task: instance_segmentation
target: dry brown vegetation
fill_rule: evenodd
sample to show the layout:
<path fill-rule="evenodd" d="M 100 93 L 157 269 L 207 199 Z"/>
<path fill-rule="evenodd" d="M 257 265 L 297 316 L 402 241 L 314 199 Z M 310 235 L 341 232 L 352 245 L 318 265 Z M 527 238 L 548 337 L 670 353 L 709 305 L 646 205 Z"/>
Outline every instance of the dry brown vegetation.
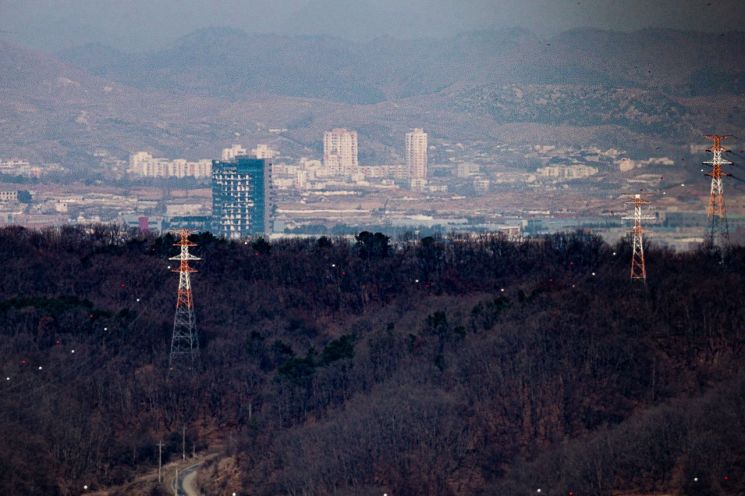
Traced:
<path fill-rule="evenodd" d="M 189 378 L 169 377 L 166 368 L 176 281 L 165 265 L 174 250 L 172 237 L 135 236 L 104 226 L 35 232 L 19 228 L 0 229 L 0 317 L 2 378 L 0 404 L 0 493 L 75 494 L 84 482 L 96 487 L 120 484 L 157 464 L 157 441 L 164 438 L 166 460 L 180 454 L 181 426 L 187 424 L 187 442 L 198 450 L 224 442 L 226 458 L 205 469 L 200 479 L 209 494 L 248 488 L 252 494 L 527 494 L 544 487 L 543 494 L 610 494 L 614 491 L 735 495 L 745 476 L 745 384 L 739 374 L 743 344 L 745 250 L 736 247 L 722 260 L 703 251 L 678 254 L 650 247 L 648 254 L 650 281 L 648 292 L 627 281 L 628 244 L 611 247 L 583 232 L 514 243 L 498 236 L 421 240 L 392 244 L 383 234 L 360 233 L 357 243 L 327 239 L 240 243 L 218 240 L 207 234 L 194 236 L 202 261 L 193 282 L 202 350 L 200 372 Z"/>

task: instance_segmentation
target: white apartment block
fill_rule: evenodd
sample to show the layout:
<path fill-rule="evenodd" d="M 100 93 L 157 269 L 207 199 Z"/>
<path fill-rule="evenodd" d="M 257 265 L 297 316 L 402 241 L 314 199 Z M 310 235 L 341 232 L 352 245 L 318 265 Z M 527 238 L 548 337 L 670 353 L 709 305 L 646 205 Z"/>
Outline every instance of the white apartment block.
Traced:
<path fill-rule="evenodd" d="M 297 170 L 295 174 L 294 183 L 294 187 L 299 190 L 305 190 L 308 186 L 310 173 L 308 171 L 302 170 Z"/>
<path fill-rule="evenodd" d="M 537 169 L 538 175 L 551 178 L 568 180 L 575 179 L 580 179 L 589 177 L 598 173 L 598 168 L 588 166 L 581 164 L 571 164 L 573 165 L 561 166 L 547 166 Z"/>
<path fill-rule="evenodd" d="M 416 128 L 405 135 L 405 156 L 410 179 L 427 179 L 428 156 L 427 158 L 428 143 L 427 134 L 420 128 Z"/>
<path fill-rule="evenodd" d="M 238 144 L 234 144 L 232 147 L 223 149 L 221 155 L 221 161 L 229 161 L 233 160 L 236 156 L 244 156 L 248 155 L 247 150 Z"/>
<path fill-rule="evenodd" d="M 478 177 L 473 180 L 473 188 L 476 193 L 481 194 L 488 192 L 490 187 L 490 180 L 486 178 L 482 177 Z"/>
<path fill-rule="evenodd" d="M 268 145 L 264 144 L 257 144 L 256 148 L 252 150 L 252 154 L 258 159 L 271 159 L 275 156 L 275 151 L 271 149 Z"/>
<path fill-rule="evenodd" d="M 18 192 L 17 190 L 14 190 L 10 191 L 0 191 L 0 201 L 3 202 L 17 201 L 18 199 Z"/>
<path fill-rule="evenodd" d="M 230 161 L 240 156 L 252 156 L 259 159 L 272 159 L 275 155 L 277 153 L 265 144 L 258 144 L 256 148 L 252 149 L 249 155 L 248 150 L 239 144 L 235 144 L 230 147 L 222 149 L 221 158 L 222 161 Z"/>
<path fill-rule="evenodd" d="M 356 131 L 349 131 L 343 128 L 336 128 L 324 133 L 324 148 L 323 165 L 327 170 L 329 175 L 350 175 L 358 165 L 358 140 Z"/>
<path fill-rule="evenodd" d="M 411 179 L 410 180 L 410 187 L 411 191 L 418 192 L 424 192 L 426 188 L 427 184 L 427 183 L 426 179 L 417 178 L 413 178 Z"/>
<path fill-rule="evenodd" d="M 129 166 L 128 171 L 134 173 L 141 175 L 143 170 L 146 164 L 154 160 L 153 156 L 147 152 L 141 151 L 129 155 Z"/>
<path fill-rule="evenodd" d="M 408 177 L 408 171 L 404 165 L 378 165 L 376 166 L 360 166 L 358 169 L 366 179 L 385 178 L 400 179 L 404 179 Z"/>
<path fill-rule="evenodd" d="M 128 172 L 145 177 L 161 178 L 170 177 L 182 178 L 187 177 L 202 178 L 211 176 L 211 172 L 212 164 L 211 160 L 188 161 L 184 159 L 176 159 L 172 160 L 164 158 L 157 158 L 146 152 L 138 152 L 130 155 Z"/>
<path fill-rule="evenodd" d="M 478 164 L 470 163 L 461 163 L 456 165 L 456 176 L 460 178 L 465 178 L 476 175 L 480 174 L 480 167 Z"/>
<path fill-rule="evenodd" d="M 53 172 L 57 172 L 63 170 L 61 166 L 49 164 L 42 169 L 41 167 L 32 165 L 26 160 L 12 159 L 0 159 L 0 174 L 14 175 L 28 177 L 41 177 L 44 173 Z"/>

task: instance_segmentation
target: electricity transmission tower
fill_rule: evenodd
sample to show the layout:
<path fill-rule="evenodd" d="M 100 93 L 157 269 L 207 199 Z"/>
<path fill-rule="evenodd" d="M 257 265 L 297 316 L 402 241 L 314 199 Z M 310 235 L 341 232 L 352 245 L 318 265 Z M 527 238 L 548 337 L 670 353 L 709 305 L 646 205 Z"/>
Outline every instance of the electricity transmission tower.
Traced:
<path fill-rule="evenodd" d="M 712 159 L 703 163 L 712 167 L 711 171 L 704 174 L 711 177 L 711 184 L 709 201 L 707 207 L 707 215 L 709 222 L 709 230 L 706 241 L 711 249 L 718 245 L 720 249 L 724 250 L 729 243 L 729 235 L 724 196 L 722 177 L 732 175 L 722 171 L 722 165 L 730 165 L 733 163 L 722 158 L 722 153 L 728 151 L 720 144 L 728 137 L 719 135 L 706 135 L 712 142 L 712 146 L 705 151 L 713 154 Z"/>
<path fill-rule="evenodd" d="M 189 248 L 197 245 L 188 240 L 189 233 L 186 229 L 179 232 L 180 239 L 174 246 L 180 246 L 180 254 L 169 259 L 179 261 L 179 268 L 171 271 L 179 273 L 179 283 L 169 362 L 169 370 L 181 366 L 194 367 L 197 359 L 199 350 L 191 287 L 190 274 L 197 271 L 189 265 L 189 261 L 201 260 L 189 253 Z"/>
<path fill-rule="evenodd" d="M 646 285 L 646 269 L 644 252 L 642 220 L 652 220 L 654 217 L 642 214 L 642 207 L 649 204 L 649 201 L 642 199 L 640 194 L 635 194 L 633 201 L 626 202 L 627 205 L 631 205 L 635 208 L 633 215 L 622 217 L 625 219 L 634 221 L 634 225 L 630 233 L 633 239 L 633 247 L 630 274 L 631 280 L 640 280 Z"/>

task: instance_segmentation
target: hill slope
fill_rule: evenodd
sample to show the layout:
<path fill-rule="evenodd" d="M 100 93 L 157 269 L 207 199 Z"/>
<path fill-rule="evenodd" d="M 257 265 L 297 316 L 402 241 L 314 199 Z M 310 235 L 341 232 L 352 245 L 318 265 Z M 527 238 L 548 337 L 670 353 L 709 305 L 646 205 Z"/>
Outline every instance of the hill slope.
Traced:
<path fill-rule="evenodd" d="M 42 234 L 15 228 L 0 230 L 0 254 L 8 261 L 0 277 L 0 365 L 5 378 L 0 404 L 0 434 L 5 440 L 0 458 L 0 489 L 7 494 L 74 494 L 84 483 L 96 487 L 124 482 L 137 471 L 154 466 L 156 441 L 164 438 L 166 459 L 179 453 L 182 425 L 197 449 L 222 443 L 230 460 L 217 461 L 206 491 L 215 495 L 248 488 L 252 494 L 426 494 L 449 495 L 534 493 L 536 479 L 550 488 L 595 488 L 591 494 L 609 495 L 612 490 L 682 490 L 694 470 L 716 491 L 723 469 L 739 488 L 745 479 L 743 443 L 732 443 L 723 451 L 701 441 L 726 427 L 732 440 L 745 437 L 743 426 L 729 417 L 698 415 L 694 406 L 717 412 L 743 402 L 743 388 L 726 386 L 741 373 L 745 251 L 736 247 L 725 266 L 703 253 L 676 254 L 649 249 L 649 292 L 627 281 L 628 244 L 611 247 L 588 235 L 560 235 L 515 244 L 489 235 L 478 240 L 425 240 L 391 249 L 383 236 L 361 235 L 357 244 L 325 239 L 243 245 L 196 235 L 199 272 L 193 278 L 202 359 L 199 373 L 190 378 L 168 374 L 167 366 L 176 278 L 167 276 L 166 259 L 173 253 L 173 238 L 129 238 L 110 228 L 67 228 Z M 692 406 L 689 416 L 670 419 L 675 438 L 664 436 L 669 401 Z M 615 446 L 629 457 L 592 459 L 582 453 L 608 453 L 604 446 Z M 693 403 L 685 403 L 713 388 L 721 391 Z M 581 468 L 602 460 L 602 473 Z M 600 490 L 589 476 L 606 474 Z M 550 467 L 532 478 L 530 466 Z"/>

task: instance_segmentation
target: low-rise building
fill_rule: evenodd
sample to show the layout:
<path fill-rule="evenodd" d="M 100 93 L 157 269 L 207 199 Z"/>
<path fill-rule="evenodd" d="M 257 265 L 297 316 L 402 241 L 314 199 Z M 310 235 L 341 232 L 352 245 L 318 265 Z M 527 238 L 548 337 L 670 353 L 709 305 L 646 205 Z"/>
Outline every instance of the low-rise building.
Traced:
<path fill-rule="evenodd" d="M 598 173 L 598 169 L 596 167 L 592 167 L 581 164 L 572 164 L 570 165 L 551 165 L 540 168 L 536 171 L 539 176 L 561 180 L 567 180 L 587 178 Z"/>
<path fill-rule="evenodd" d="M 461 163 L 456 165 L 456 176 L 460 178 L 466 178 L 475 175 L 479 174 L 480 170 L 480 165 L 473 163 Z"/>
<path fill-rule="evenodd" d="M 0 191 L 0 202 L 11 202 L 30 203 L 32 199 L 30 191 L 25 190 L 7 190 L 3 191 Z"/>
<path fill-rule="evenodd" d="M 490 180 L 486 178 L 482 177 L 478 177 L 473 180 L 473 186 L 474 192 L 478 194 L 482 194 L 488 192 L 490 187 Z"/>
<path fill-rule="evenodd" d="M 226 161 L 232 160 L 239 156 L 247 156 L 247 150 L 239 144 L 235 144 L 231 147 L 223 149 L 221 155 L 221 160 Z"/>
<path fill-rule="evenodd" d="M 212 162 L 208 160 L 189 161 L 184 159 L 172 159 L 153 157 L 149 152 L 137 152 L 130 156 L 128 172 L 144 177 L 161 178 L 173 177 L 178 178 L 192 177 L 197 178 L 205 178 L 210 177 L 211 173 Z"/>
<path fill-rule="evenodd" d="M 423 192 L 425 190 L 427 183 L 426 179 L 416 178 L 414 178 L 410 180 L 410 187 L 411 191 L 419 192 Z"/>

